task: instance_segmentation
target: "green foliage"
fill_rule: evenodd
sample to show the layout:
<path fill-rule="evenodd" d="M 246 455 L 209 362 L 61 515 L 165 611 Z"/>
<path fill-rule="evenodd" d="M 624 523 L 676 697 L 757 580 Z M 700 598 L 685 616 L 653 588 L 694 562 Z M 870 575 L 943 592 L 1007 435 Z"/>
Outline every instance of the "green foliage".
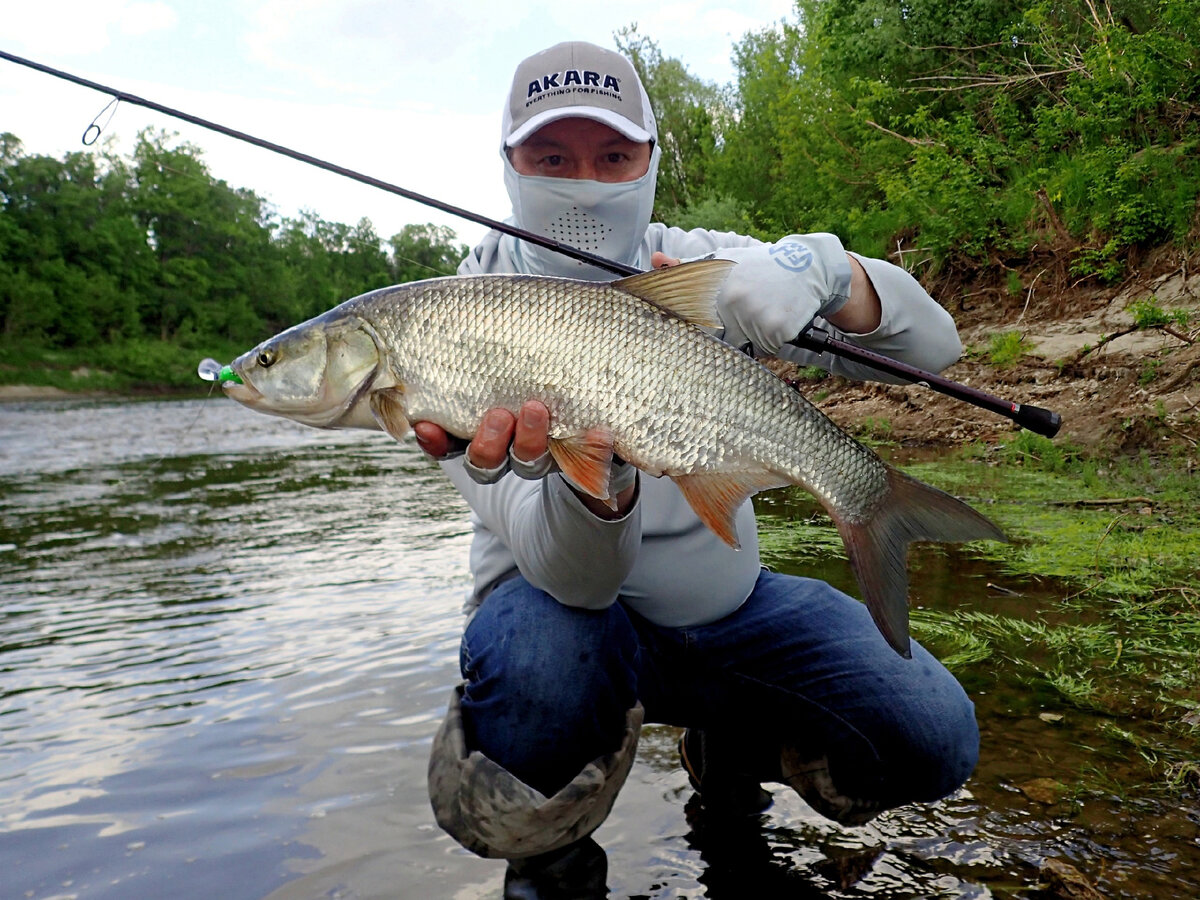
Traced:
<path fill-rule="evenodd" d="M 708 196 L 711 163 L 716 149 L 719 121 L 727 116 L 724 91 L 692 75 L 680 61 L 663 57 L 657 44 L 632 26 L 620 31 L 616 37 L 617 47 L 631 59 L 650 97 L 658 125 L 661 154 L 657 184 L 655 214 L 657 218 L 676 224 L 680 212 L 707 199 L 716 200 L 722 199 Z M 703 227 L 734 227 L 742 223 L 742 216 L 736 208 L 713 208 L 708 213 L 716 213 L 722 224 L 708 224 Z"/>
<path fill-rule="evenodd" d="M 447 226 L 421 225 L 407 225 L 389 240 L 396 282 L 404 282 L 455 274 L 458 264 L 469 252 L 467 245 L 455 244 L 456 234 Z"/>
<path fill-rule="evenodd" d="M 1147 385 L 1153 383 L 1158 377 L 1162 361 L 1157 359 L 1150 358 L 1142 360 L 1141 370 L 1139 374 L 1138 381 L 1139 385 Z"/>
<path fill-rule="evenodd" d="M 1009 270 L 1006 276 L 1006 286 L 1009 294 L 1015 296 L 1021 294 L 1024 289 L 1021 278 L 1020 273 L 1014 270 Z"/>
<path fill-rule="evenodd" d="M 1124 270 L 1123 260 L 1119 255 L 1122 249 L 1118 241 L 1110 239 L 1100 248 L 1083 248 L 1077 251 L 1077 255 L 1070 268 L 1072 274 L 1085 276 L 1095 275 L 1104 284 L 1112 284 L 1119 280 Z"/>
<path fill-rule="evenodd" d="M 1020 332 L 1010 330 L 991 334 L 989 341 L 988 358 L 993 365 L 1000 367 L 1010 366 L 1016 363 L 1024 354 L 1027 348 L 1026 342 Z"/>
<path fill-rule="evenodd" d="M 1079 452 L 1069 444 L 1055 441 L 1027 430 L 1022 430 L 1016 435 L 1015 439 L 1002 448 L 1004 458 L 1011 463 L 1035 470 L 1056 473 L 1064 472 L 1071 469 Z"/>
<path fill-rule="evenodd" d="M 720 231 L 729 231 L 757 236 L 767 239 L 769 236 L 760 232 L 741 203 L 734 198 L 726 196 L 702 198 L 689 206 L 675 211 L 673 215 L 665 215 L 661 218 L 667 219 L 674 226 L 684 230 L 702 228 Z"/>
<path fill-rule="evenodd" d="M 195 360 L 220 346 L 227 355 L 364 291 L 408 280 L 452 273 L 468 248 L 455 244 L 452 230 L 431 225 L 411 225 L 385 243 L 366 219 L 352 226 L 323 221 L 312 212 L 278 222 L 254 192 L 231 187 L 210 173 L 197 148 L 158 132 L 142 132 L 130 160 L 105 152 L 68 154 L 62 159 L 25 155 L 17 137 L 0 134 L 0 359 L 20 358 L 19 347 L 31 349 L 21 380 L 34 381 L 28 366 L 42 366 L 47 383 L 70 388 L 74 371 L 90 370 L 92 386 L 121 387 L 145 383 L 195 383 Z"/>
<path fill-rule="evenodd" d="M 824 380 L 830 376 L 830 372 L 825 368 L 814 365 L 801 367 L 797 370 L 794 377 L 796 381 L 811 382 L 816 382 Z"/>
<path fill-rule="evenodd" d="M 890 441 L 892 434 L 892 427 L 890 421 L 884 417 L 865 417 L 858 430 L 858 437 L 866 443 L 878 445 Z"/>
<path fill-rule="evenodd" d="M 689 142 L 671 146 L 688 154 L 660 185 L 658 214 L 712 227 L 738 227 L 766 237 L 801 230 L 833 230 L 852 248 L 878 256 L 904 249 L 906 259 L 937 269 L 960 260 L 974 266 L 994 258 L 1019 260 L 1036 245 L 1069 256 L 1074 274 L 1111 283 L 1123 277 L 1130 249 L 1186 240 L 1194 231 L 1200 187 L 1200 44 L 1194 36 L 1200 0 L 1138 0 L 1100 5 L 1084 0 L 974 0 L 952 4 L 923 0 L 901 4 L 878 0 L 799 0 L 790 19 L 749 34 L 733 49 L 738 82 L 726 90 L 700 84 L 644 37 L 633 38 L 656 105 Z"/>
<path fill-rule="evenodd" d="M 1135 326 L 1139 329 L 1147 329 L 1168 326 L 1187 328 L 1191 318 L 1189 311 L 1184 309 L 1166 310 L 1160 305 L 1156 297 L 1152 296 L 1133 300 L 1126 309 L 1133 315 Z"/>

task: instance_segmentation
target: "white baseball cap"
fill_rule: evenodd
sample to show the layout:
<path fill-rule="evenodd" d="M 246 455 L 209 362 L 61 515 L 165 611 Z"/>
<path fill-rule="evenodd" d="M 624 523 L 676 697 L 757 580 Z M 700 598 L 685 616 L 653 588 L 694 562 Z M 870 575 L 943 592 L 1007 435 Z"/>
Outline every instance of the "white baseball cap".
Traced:
<path fill-rule="evenodd" d="M 601 122 L 613 128 L 629 139 L 639 143 L 657 140 L 657 126 L 647 93 L 631 62 L 619 53 L 585 42 L 563 42 L 529 57 L 518 65 L 503 116 L 502 139 L 505 147 L 515 147 L 546 124 L 563 118 L 582 117 Z"/>

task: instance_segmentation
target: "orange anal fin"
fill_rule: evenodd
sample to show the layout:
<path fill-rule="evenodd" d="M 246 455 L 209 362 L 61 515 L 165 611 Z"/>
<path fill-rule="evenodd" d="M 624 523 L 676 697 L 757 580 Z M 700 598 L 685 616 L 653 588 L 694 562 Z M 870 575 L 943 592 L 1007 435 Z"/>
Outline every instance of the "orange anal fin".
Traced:
<path fill-rule="evenodd" d="M 780 486 L 788 482 L 773 473 L 763 472 L 729 474 L 725 473 L 713 474 L 708 473 L 674 476 L 673 479 L 696 514 L 711 530 L 734 549 L 741 549 L 736 531 L 735 520 L 737 511 L 746 500 L 758 491 Z"/>
<path fill-rule="evenodd" d="M 408 433 L 409 425 L 403 399 L 403 392 L 401 388 L 387 388 L 374 391 L 370 396 L 370 406 L 372 414 L 382 429 L 394 439 L 399 441 Z"/>
<path fill-rule="evenodd" d="M 584 433 L 562 438 L 549 438 L 549 450 L 562 472 L 578 489 L 591 496 L 604 501 L 615 510 L 617 502 L 609 496 L 609 481 L 614 439 L 612 432 L 602 428 L 594 428 Z"/>

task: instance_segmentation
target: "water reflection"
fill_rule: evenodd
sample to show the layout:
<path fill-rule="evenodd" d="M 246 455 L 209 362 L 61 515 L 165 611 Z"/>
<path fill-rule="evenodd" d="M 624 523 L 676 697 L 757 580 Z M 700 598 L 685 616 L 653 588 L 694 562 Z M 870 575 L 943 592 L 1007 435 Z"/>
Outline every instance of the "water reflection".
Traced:
<path fill-rule="evenodd" d="M 498 897 L 503 866 L 470 856 L 436 828 L 425 796 L 425 761 L 456 671 L 461 601 L 467 590 L 465 509 L 454 490 L 415 449 L 378 435 L 319 431 L 261 416 L 216 398 L 209 402 L 33 403 L 0 407 L 0 867 L 4 897 L 213 897 L 303 900 L 313 897 Z M 1063 859 L 1098 878 L 1111 896 L 1172 897 L 1197 893 L 1200 817 L 1193 811 L 1097 794 L 1041 804 L 1018 787 L 1046 773 L 1062 778 L 1096 758 L 1079 745 L 1078 710 L 1053 726 L 1036 717 L 1041 699 L 1016 674 L 970 674 L 983 728 L 985 760 L 965 792 L 939 805 L 891 812 L 864 829 L 840 830 L 782 790 L 758 829 L 723 831 L 695 817 L 670 728 L 647 727 L 629 783 L 598 837 L 609 853 L 613 897 L 1030 896 L 1046 857 Z M 917 603 L 942 607 L 994 601 L 978 593 L 994 573 L 957 551 L 929 549 L 912 560 Z M 813 544 L 813 553 L 774 560 L 853 587 L 846 564 Z M 765 498 L 763 512 L 799 522 L 813 512 L 792 492 Z M 1037 586 L 1020 586 L 1022 610 L 1041 604 Z M 1131 773 L 1108 759 L 1115 782 Z"/>
<path fill-rule="evenodd" d="M 334 755 L 394 756 L 429 738 L 454 673 L 462 597 L 467 589 L 465 509 L 439 473 L 413 450 L 376 435 L 325 433 L 250 414 L 230 404 L 173 403 L 5 406 L 0 452 L 0 585 L 4 599 L 0 630 L 0 788 L 4 796 L 0 852 L 14 896 L 262 896 L 294 876 L 293 863 L 319 853 L 296 843 L 318 808 L 295 807 L 296 788 L 321 773 Z M 423 788 L 410 805 L 424 814 Z"/>

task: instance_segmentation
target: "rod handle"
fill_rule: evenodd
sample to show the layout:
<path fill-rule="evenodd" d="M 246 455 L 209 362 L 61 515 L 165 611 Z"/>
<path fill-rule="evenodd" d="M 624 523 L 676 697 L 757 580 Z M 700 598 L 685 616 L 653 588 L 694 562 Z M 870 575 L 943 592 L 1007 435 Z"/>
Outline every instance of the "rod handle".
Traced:
<path fill-rule="evenodd" d="M 1062 417 L 1057 413 L 1040 407 L 1024 404 L 1013 404 L 1011 419 L 1016 423 L 1033 432 L 1049 438 L 1056 436 L 1062 426 Z"/>
<path fill-rule="evenodd" d="M 1059 414 L 1039 407 L 1017 403 L 942 377 L 835 338 L 820 328 L 810 328 L 788 343 L 818 353 L 829 351 L 855 362 L 898 377 L 906 382 L 918 384 L 1008 418 L 1026 429 L 1047 437 L 1055 437 L 1063 422 Z"/>

